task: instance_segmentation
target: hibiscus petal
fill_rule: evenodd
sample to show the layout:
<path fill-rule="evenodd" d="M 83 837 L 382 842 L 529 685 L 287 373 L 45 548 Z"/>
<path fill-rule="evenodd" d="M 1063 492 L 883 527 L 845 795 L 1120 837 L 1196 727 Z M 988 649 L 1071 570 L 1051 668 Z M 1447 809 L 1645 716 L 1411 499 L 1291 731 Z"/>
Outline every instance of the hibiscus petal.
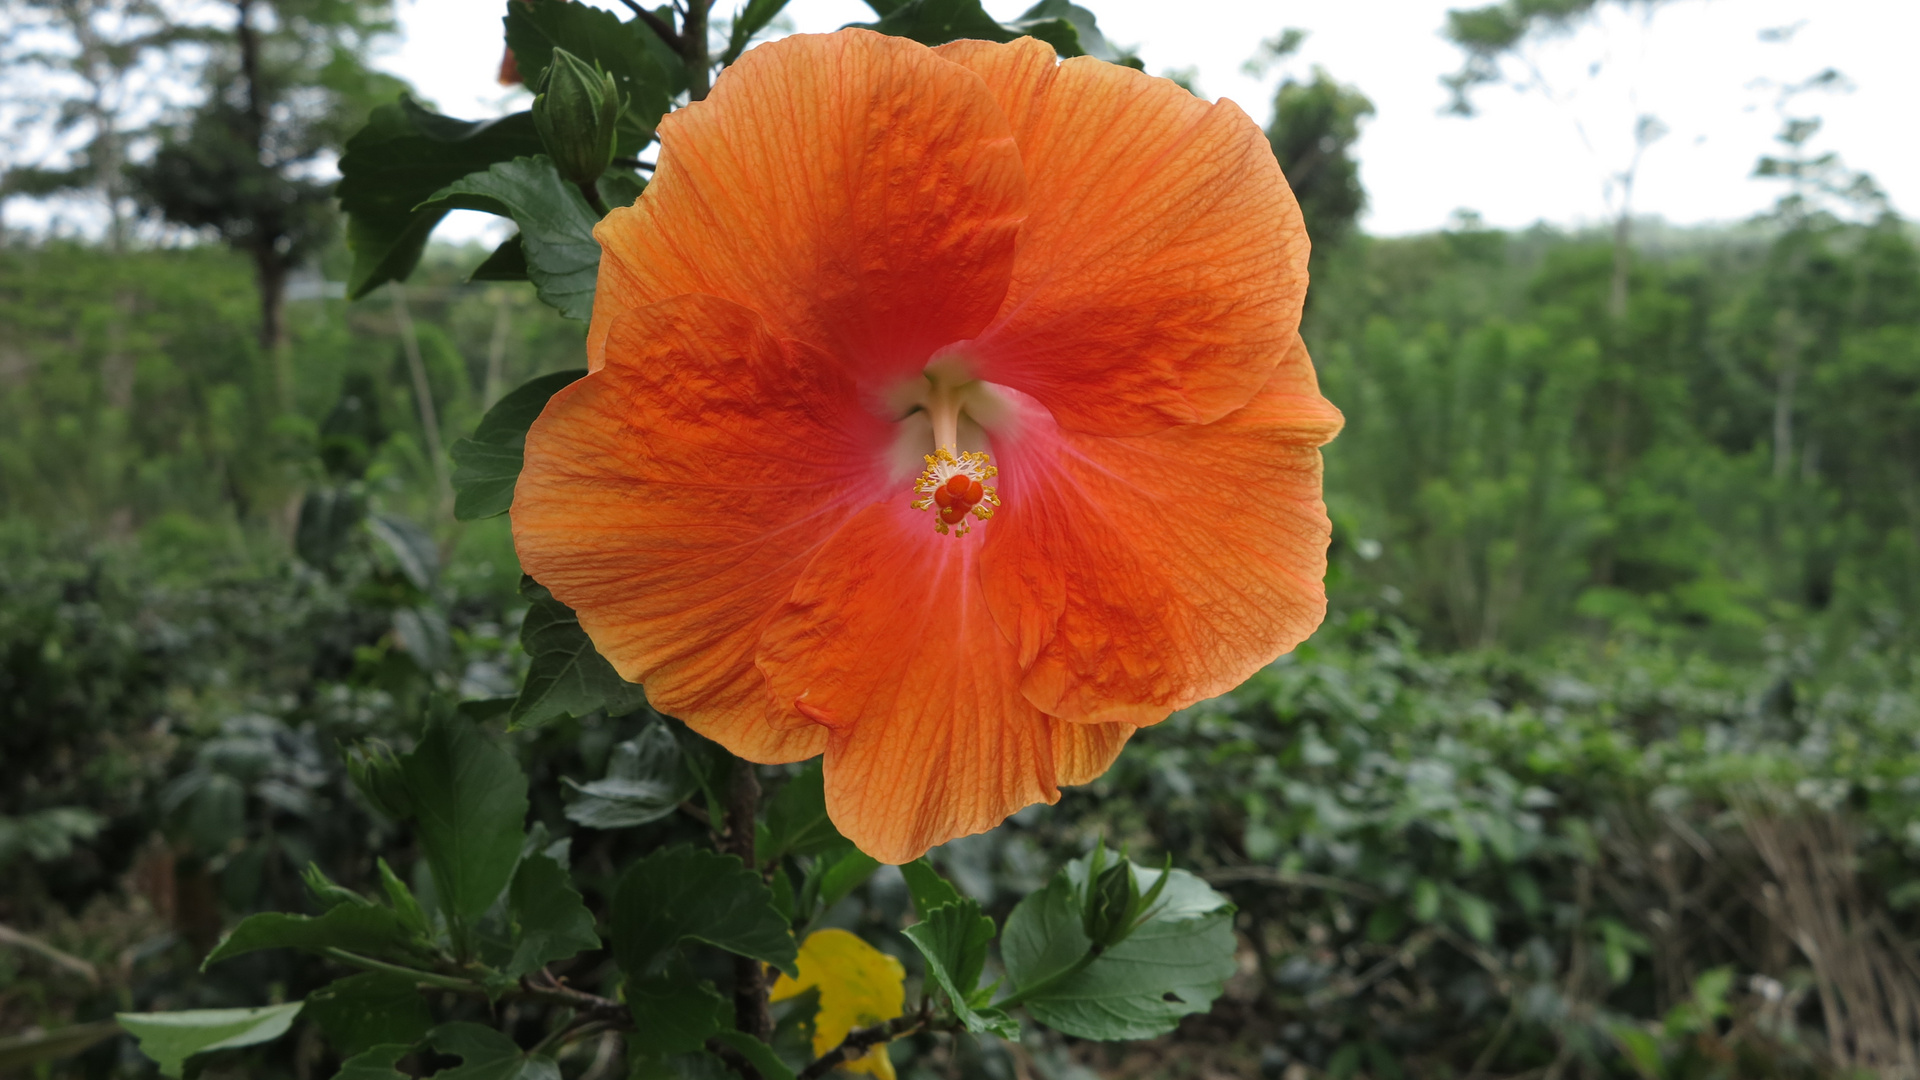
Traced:
<path fill-rule="evenodd" d="M 775 337 L 753 312 L 714 297 L 686 296 L 629 312 L 610 327 L 604 367 L 557 394 L 530 431 L 512 512 L 516 548 L 526 570 L 576 612 L 596 647 L 626 679 L 645 683 L 651 702 L 742 756 L 764 762 L 797 760 L 821 752 L 825 733 L 799 719 L 780 727 L 752 656 L 763 624 L 787 597 L 808 560 L 851 506 L 869 502 L 885 479 L 874 464 L 890 436 L 887 426 L 859 409 L 848 376 L 814 349 Z"/>
<path fill-rule="evenodd" d="M 1001 307 L 1025 200 L 1025 182 L 1008 125 L 981 78 L 916 43 L 862 30 L 829 35 L 798 35 L 752 49 L 720 77 L 710 97 L 664 118 L 655 177 L 634 207 L 613 211 L 595 231 L 604 248 L 589 355 L 598 365 L 606 328 L 622 309 L 689 292 L 717 295 L 758 310 L 777 334 L 826 349 L 875 382 L 920 369 L 935 349 L 978 333 Z"/>
<path fill-rule="evenodd" d="M 944 47 L 941 54 L 981 72 L 1014 127 L 1028 183 L 1028 212 L 1004 308 L 970 348 L 980 377 L 1017 388 L 1046 404 L 1064 428 L 1108 435 L 1142 435 L 1177 424 L 1208 423 L 1243 405 L 1265 382 L 1297 330 L 1307 283 L 1308 242 L 1298 207 L 1261 130 L 1231 100 L 1209 105 L 1171 82 L 1087 57 L 1055 65 L 1045 47 L 1024 39 L 1004 46 L 973 42 Z"/>
<path fill-rule="evenodd" d="M 1103 771 L 1126 738 L 1124 732 L 1097 732 L 1089 739 L 1035 708 L 1020 691 L 1021 672 L 1011 646 L 995 627 L 977 578 L 978 537 L 958 538 L 934 534 L 925 515 L 897 500 L 868 507 L 850 520 L 820 552 L 763 638 L 759 661 L 776 700 L 790 703 L 831 732 L 824 761 L 828 811 L 839 830 L 875 859 L 900 864 L 953 837 L 985 831 L 1027 804 L 1057 801 L 1061 773 L 1082 781 Z"/>
<path fill-rule="evenodd" d="M 934 51 L 943 58 L 966 67 L 982 77 L 1011 126 L 1016 144 L 1023 147 L 1035 141 L 1040 127 L 1046 120 L 1049 93 L 1059 67 L 1054 47 L 1034 38 L 1024 37 L 1004 45 L 975 39 L 963 39 L 936 47 Z"/>
<path fill-rule="evenodd" d="M 1211 424 L 1181 426 L 1147 437 L 1102 438 L 1055 427 L 1036 407 L 1018 436 L 999 446 L 1003 506 L 983 528 L 982 576 L 996 623 L 1016 642 L 1027 700 L 1049 714 L 1087 722 L 1150 724 L 1189 704 L 1226 691 L 1312 633 L 1325 613 L 1324 576 L 1330 527 L 1321 498 L 1321 446 L 1339 430 L 1341 415 L 1319 395 L 1311 363 L 1297 338 L 1286 360 L 1248 405 Z"/>

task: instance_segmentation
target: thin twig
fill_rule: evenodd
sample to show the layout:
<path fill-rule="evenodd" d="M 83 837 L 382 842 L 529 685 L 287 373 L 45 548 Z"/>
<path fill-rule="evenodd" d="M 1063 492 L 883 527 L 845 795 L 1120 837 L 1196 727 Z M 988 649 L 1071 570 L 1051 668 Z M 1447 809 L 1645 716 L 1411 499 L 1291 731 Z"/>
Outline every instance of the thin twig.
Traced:
<path fill-rule="evenodd" d="M 630 1022 L 630 1013 L 626 1005 L 616 1000 L 568 987 L 545 971 L 537 973 L 546 977 L 541 982 L 530 975 L 522 978 L 517 988 L 500 995 L 491 994 L 482 984 L 464 976 L 428 972 L 368 957 L 339 948 L 328 947 L 321 950 L 323 954 L 339 962 L 365 970 L 397 975 L 413 980 L 418 985 L 429 986 L 483 999 L 491 999 L 497 996 L 526 998 L 564 1006 L 579 1011 L 582 1021 L 604 1022 L 615 1026 Z"/>
<path fill-rule="evenodd" d="M 576 1017 L 547 1036 L 528 1055 L 544 1054 L 550 1057 L 557 1056 L 558 1051 L 571 1043 L 612 1030 L 614 1025 L 611 1021 Z"/>
<path fill-rule="evenodd" d="M 92 963 L 61 950 L 35 937 L 0 924 L 0 944 L 15 946 L 37 954 L 48 960 L 81 976 L 90 984 L 96 987 L 100 985 L 100 974 Z"/>
<path fill-rule="evenodd" d="M 796 1080 L 816 1080 L 840 1065 L 864 1054 L 872 1047 L 934 1026 L 931 1000 L 923 1000 L 920 1009 L 882 1024 L 854 1030 L 835 1048 L 807 1066 L 797 1074 Z"/>
<path fill-rule="evenodd" d="M 446 452 L 441 436 L 430 380 L 422 356 L 414 323 L 407 305 L 404 286 L 398 281 L 393 281 L 390 289 L 396 320 L 415 390 L 416 405 L 426 444 L 426 451 L 434 474 L 436 491 L 440 497 L 442 517 L 451 509 L 453 493 L 444 460 Z"/>
<path fill-rule="evenodd" d="M 623 4 L 631 10 L 637 18 L 650 28 L 657 36 L 677 52 L 681 51 L 682 40 L 679 34 L 667 23 L 635 0 L 622 0 Z"/>
<path fill-rule="evenodd" d="M 1377 890 L 1365 885 L 1311 872 L 1291 871 L 1262 866 L 1221 867 L 1202 874 L 1207 883 L 1216 885 L 1241 883 L 1310 888 L 1341 893 L 1370 901 L 1377 901 L 1383 898 Z"/>

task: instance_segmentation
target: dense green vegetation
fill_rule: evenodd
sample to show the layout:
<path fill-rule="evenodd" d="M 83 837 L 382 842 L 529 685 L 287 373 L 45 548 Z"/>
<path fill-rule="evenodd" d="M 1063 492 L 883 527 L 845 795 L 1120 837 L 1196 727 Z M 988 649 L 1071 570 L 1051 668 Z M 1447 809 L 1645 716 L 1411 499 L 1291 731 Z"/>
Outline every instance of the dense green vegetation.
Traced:
<path fill-rule="evenodd" d="M 584 328 L 534 301 L 583 314 L 595 273 L 595 203 L 630 200 L 655 116 L 712 72 L 702 3 L 678 33 L 573 5 L 509 6 L 508 39 L 532 80 L 565 40 L 608 68 L 625 102 L 565 183 L 546 157 L 557 137 L 526 114 L 482 130 L 406 105 L 383 105 L 342 162 L 351 251 L 311 169 L 397 89 L 361 62 L 390 12 L 369 0 L 235 0 L 232 27 L 170 25 L 144 0 L 25 5 L 60 26 L 118 26 L 124 39 L 70 60 L 96 92 L 70 119 L 94 135 L 70 170 L 10 169 L 0 193 L 94 189 L 112 210 L 103 246 L 24 241 L 0 250 L 0 1074 L 122 1079 L 206 1045 L 116 1014 L 269 1006 L 234 1029 L 294 1028 L 192 1057 L 188 1077 L 510 1077 L 704 1076 L 732 1051 L 735 1072 L 778 1080 L 825 1051 L 808 1037 L 819 995 L 782 1002 L 760 1040 L 679 1038 L 661 1016 L 749 1036 L 696 991 L 755 986 L 807 928 L 854 928 L 964 1010 L 930 940 L 1037 910 L 1061 864 L 1110 844 L 1200 875 L 1238 908 L 1201 911 L 1226 994 L 1159 1040 L 1101 1044 L 1030 996 L 1037 951 L 1003 935 L 989 973 L 1025 1011 L 962 1034 L 923 1018 L 892 1056 L 912 1079 L 1117 1076 L 1664 1078 L 1910 1076 L 1920 1057 L 1920 285 L 1917 238 L 1864 178 L 1807 149 L 1817 120 L 1791 119 L 1759 172 L 1784 184 L 1775 212 L 1740 227 L 1685 232 L 1621 218 L 1607 236 L 1486 230 L 1471 213 L 1435 235 L 1380 240 L 1353 231 L 1365 197 L 1352 147 L 1373 105 L 1322 70 L 1280 84 L 1270 138 L 1316 239 L 1305 338 L 1347 429 L 1326 451 L 1331 611 L 1318 635 L 1232 692 L 1140 733 L 1106 777 L 931 856 L 967 899 L 924 870 L 878 872 L 828 824 L 817 771 L 768 767 L 761 833 L 741 832 L 731 760 L 600 667 L 566 608 L 521 576 L 504 517 L 524 426 L 487 409 L 533 377 L 580 367 Z M 757 897 L 718 951 L 634 953 L 633 881 L 692 879 L 719 895 Z M 880 29 L 926 41 L 1029 33 L 1126 64 L 1080 10 L 1050 2 L 1005 27 L 968 4 L 874 4 Z M 1458 107 L 1531 37 L 1593 10 L 1594 0 L 1528 0 L 1455 13 L 1446 33 L 1466 51 Z M 186 40 L 208 43 L 202 102 L 144 135 L 115 128 L 104 89 Z M 453 202 L 510 212 L 523 232 L 498 251 L 420 246 Z M 377 927 L 364 954 L 269 948 L 312 926 L 266 912 L 339 913 Z M 202 245 L 135 250 L 129 207 L 199 230 Z M 729 30 L 730 59 L 780 10 L 755 0 Z M 1173 1021 L 1196 1006 L 1156 991 L 1132 1005 Z M 540 666 L 568 648 L 588 662 L 571 682 Z M 1287 59 L 1300 32 L 1262 43 L 1262 64 Z M 418 812 L 429 791 L 467 825 Z M 420 202 L 457 180 L 467 199 Z M 137 134 L 158 148 L 129 167 Z"/>
<path fill-rule="evenodd" d="M 1608 316 L 1609 246 L 1544 230 L 1511 235 L 1472 227 L 1404 240 L 1357 239 L 1320 260 L 1307 331 L 1328 392 L 1350 421 L 1326 457 L 1336 534 L 1332 616 L 1317 638 L 1234 694 L 1141 734 L 1109 778 L 935 856 L 951 877 L 999 909 L 1100 834 L 1203 872 L 1241 905 L 1242 974 L 1178 1052 L 939 1044 L 960 1068 L 997 1075 L 1008 1052 L 1055 1076 L 1073 1059 L 1131 1074 L 1217 1067 L 1310 1075 L 1820 1075 L 1897 1053 L 1899 966 L 1880 1000 L 1856 968 L 1911 948 L 1920 716 L 1911 613 L 1920 583 L 1920 308 L 1911 233 L 1892 217 L 1654 237 L 1636 259 L 1625 318 Z M 194 975 L 196 960 L 242 912 L 302 909 L 300 870 L 315 859 L 340 881 L 365 883 L 376 851 L 404 867 L 410 847 L 347 784 L 340 746 L 372 735 L 408 742 L 435 690 L 479 700 L 512 691 L 521 603 L 503 520 L 454 523 L 435 468 L 395 300 L 294 300 L 286 368 L 258 347 L 246 264 L 209 248 L 124 256 L 49 245 L 0 255 L 6 343 L 0 722 L 0 922 L 51 948 L 0 950 L 0 1014 L 8 1031 L 92 1021 L 115 1009 L 240 1004 L 265 979 L 297 997 L 318 975 L 313 962 L 269 954 Z M 457 276 L 479 253 L 442 251 L 405 297 L 442 444 L 464 434 L 502 387 L 578 362 L 579 325 Z M 574 720 L 517 740 L 539 818 L 605 880 L 669 824 L 595 830 L 569 819 L 563 779 L 593 781 L 644 718 Z M 395 528 L 354 530 L 333 550 L 293 554 L 303 495 L 346 490 Z M 837 917 L 895 931 L 904 894 L 883 875 Z M 142 1059 L 109 1040 L 59 1075 L 137 1075 Z M 325 1070 L 317 1043 L 293 1043 L 227 1068 Z"/>

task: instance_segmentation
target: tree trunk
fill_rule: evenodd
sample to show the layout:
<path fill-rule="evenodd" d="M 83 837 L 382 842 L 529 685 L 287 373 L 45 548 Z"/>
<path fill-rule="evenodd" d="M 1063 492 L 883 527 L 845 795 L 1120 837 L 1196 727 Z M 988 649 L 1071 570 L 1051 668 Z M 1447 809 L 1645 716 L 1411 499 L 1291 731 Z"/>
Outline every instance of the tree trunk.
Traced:
<path fill-rule="evenodd" d="M 123 153 L 116 115 L 107 102 L 109 87 L 114 79 L 114 71 L 93 22 L 101 7 L 96 0 L 64 0 L 60 8 L 70 24 L 80 51 L 81 75 L 91 91 L 85 108 L 96 129 L 90 152 L 95 178 L 109 213 L 108 248 L 116 254 L 123 253 L 127 245 L 124 199 Z"/>
<path fill-rule="evenodd" d="M 1782 309 L 1776 320 L 1776 395 L 1773 420 L 1773 475 L 1778 480 L 1785 480 L 1790 473 L 1793 455 L 1793 419 L 1798 378 L 1800 345 L 1797 319 L 1791 309 Z"/>
<path fill-rule="evenodd" d="M 708 47 L 708 10 L 713 0 L 686 0 L 687 5 L 681 28 L 682 55 L 689 73 L 689 98 L 693 101 L 703 100 L 710 89 L 710 71 L 711 59 Z"/>
<path fill-rule="evenodd" d="M 263 350 L 277 350 L 285 344 L 285 337 L 283 313 L 285 285 L 289 269 L 280 255 L 269 246 L 262 245 L 254 247 L 253 254 L 260 312 L 259 342 Z"/>
<path fill-rule="evenodd" d="M 746 868 L 761 871 L 755 848 L 757 812 L 762 793 L 755 764 L 744 759 L 735 759 L 732 764 L 725 818 L 724 852 L 739 857 Z M 769 987 L 762 962 L 753 958 L 737 957 L 734 964 L 735 975 L 734 1000 L 737 1029 L 764 1042 L 771 1041 L 773 1026 L 769 1010 Z M 696 8 L 701 0 L 692 0 Z"/>
<path fill-rule="evenodd" d="M 252 0 L 234 0 L 237 15 L 236 34 L 242 78 L 245 85 L 246 115 L 248 120 L 247 139 L 255 153 L 256 161 L 261 163 L 266 125 L 266 113 L 260 80 L 259 62 L 260 46 L 258 36 L 251 22 Z"/>
<path fill-rule="evenodd" d="M 1624 322 L 1628 308 L 1631 261 L 1630 231 L 1630 206 L 1623 206 L 1614 226 L 1613 235 L 1613 257 L 1608 306 L 1608 317 L 1617 325 Z"/>
<path fill-rule="evenodd" d="M 273 355 L 283 410 L 291 407 L 291 389 L 282 354 L 286 343 L 282 314 L 286 278 L 291 268 L 277 246 L 284 230 L 271 212 L 258 212 L 253 223 L 251 248 L 254 260 L 261 315 L 259 338 L 262 349 Z M 251 19 L 254 0 L 233 0 L 237 17 L 235 32 L 245 96 L 245 125 L 242 134 L 256 164 L 265 171 L 266 107 L 260 72 L 260 41 Z"/>
<path fill-rule="evenodd" d="M 1608 350 L 1615 357 L 1626 356 L 1625 327 L 1628 310 L 1631 263 L 1631 203 L 1625 199 L 1613 227 L 1613 254 L 1607 306 L 1609 323 Z M 1631 410 L 1630 387 L 1627 383 L 1625 361 L 1612 365 L 1616 373 L 1603 467 L 1602 484 L 1609 507 L 1617 504 L 1624 481 Z M 1604 586 L 1613 584 L 1617 546 L 1613 537 L 1607 535 L 1596 544 L 1592 576 L 1593 583 Z M 1631 192 L 1630 173 L 1624 181 L 1628 199 Z"/>

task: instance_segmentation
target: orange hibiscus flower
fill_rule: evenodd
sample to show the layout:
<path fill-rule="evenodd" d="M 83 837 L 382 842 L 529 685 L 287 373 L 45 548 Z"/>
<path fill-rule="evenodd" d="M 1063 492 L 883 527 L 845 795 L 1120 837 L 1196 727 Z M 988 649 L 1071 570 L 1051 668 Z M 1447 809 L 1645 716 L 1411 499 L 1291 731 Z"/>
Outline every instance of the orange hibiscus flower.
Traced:
<path fill-rule="evenodd" d="M 856 29 L 759 46 L 721 76 L 710 97 L 664 119 L 656 176 L 636 205 L 610 213 L 595 232 L 604 250 L 589 341 L 590 375 L 557 394 L 531 429 L 511 517 L 525 569 L 574 610 L 598 649 L 659 708 L 753 762 L 789 762 L 824 753 L 828 808 L 838 828 L 872 856 L 897 864 L 1103 773 L 1134 729 L 1230 688 L 1310 634 L 1324 616 L 1325 518 L 1319 449 L 1340 427 L 1297 334 L 1309 251 L 1297 205 L 1260 130 L 1231 102 L 1205 103 L 1170 82 L 1086 57 L 1060 63 L 1042 42 L 958 42 L 935 49 Z"/>

